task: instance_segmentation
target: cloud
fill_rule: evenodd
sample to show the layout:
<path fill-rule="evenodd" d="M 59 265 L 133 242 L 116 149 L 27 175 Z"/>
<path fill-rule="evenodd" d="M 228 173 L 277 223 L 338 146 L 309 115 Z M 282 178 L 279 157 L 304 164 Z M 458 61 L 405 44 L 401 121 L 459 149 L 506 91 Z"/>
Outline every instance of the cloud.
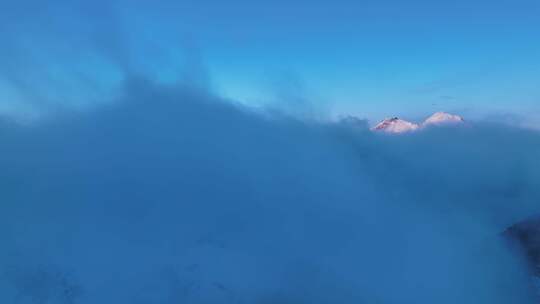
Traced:
<path fill-rule="evenodd" d="M 0 32 L 0 81 L 16 102 L 51 113 L 47 118 L 23 126 L 4 119 L 0 124 L 0 189 L 0 303 L 319 303 L 535 303 L 525 263 L 502 243 L 500 232 L 513 223 L 539 212 L 540 184 L 540 135 L 536 132 L 494 123 L 480 123 L 470 128 L 435 128 L 412 134 L 390 137 L 370 132 L 365 121 L 353 117 L 334 123 L 310 120 L 310 109 L 292 108 L 302 119 L 275 112 L 260 112 L 239 105 L 238 101 L 225 99 L 212 92 L 212 83 L 195 43 L 174 42 L 181 29 L 145 22 L 146 18 L 123 19 L 122 3 L 48 1 L 46 10 L 35 1 L 19 1 L 0 13 L 0 24 L 15 27 Z M 280 98 L 310 104 L 302 83 L 290 77 L 275 84 Z M 87 104 L 83 111 L 72 111 L 66 104 Z"/>
<path fill-rule="evenodd" d="M 86 112 L 65 113 L 33 125 L 20 126 L 5 122 L 0 129 L 2 148 L 0 182 L 2 186 L 0 276 L 0 301 L 10 303 L 274 303 L 534 303 L 524 263 L 508 250 L 498 234 L 511 224 L 538 211 L 540 172 L 537 158 L 540 148 L 540 136 L 536 132 L 492 124 L 479 124 L 472 128 L 436 128 L 396 138 L 372 133 L 363 122 L 352 118 L 339 123 L 323 123 L 258 113 L 205 91 L 181 85 L 166 86 L 135 77 L 125 84 L 121 99 Z"/>
<path fill-rule="evenodd" d="M 136 77 L 148 78 L 160 83 L 180 83 L 211 89 L 212 83 L 196 39 L 188 37 L 194 36 L 198 28 L 184 25 L 180 18 L 170 16 L 154 19 L 152 12 L 155 6 L 118 0 L 110 1 L 99 0 L 91 2 L 77 0 L 73 1 L 53 0 L 45 5 L 37 0 L 25 0 L 5 4 L 0 13 L 0 41 L 3 46 L 0 51 L 0 116 L 23 118 L 46 115 L 55 108 L 86 108 L 115 99 L 122 89 L 125 79 Z M 163 0 L 163 5 L 172 3 Z"/>

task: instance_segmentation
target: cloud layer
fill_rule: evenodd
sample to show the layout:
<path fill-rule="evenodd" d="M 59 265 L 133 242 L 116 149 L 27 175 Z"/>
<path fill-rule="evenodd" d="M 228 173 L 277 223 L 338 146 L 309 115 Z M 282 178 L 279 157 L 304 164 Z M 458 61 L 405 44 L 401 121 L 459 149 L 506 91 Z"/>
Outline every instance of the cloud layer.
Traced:
<path fill-rule="evenodd" d="M 317 112 L 310 108 L 300 84 L 289 79 L 277 83 L 278 98 L 297 101 L 290 109 L 304 118 L 297 119 L 275 112 L 258 112 L 211 93 L 211 81 L 196 48 L 179 38 L 183 30 L 208 19 L 186 20 L 168 16 L 162 24 L 153 22 L 150 6 L 137 9 L 149 15 L 128 14 L 132 4 L 122 1 L 47 1 L 22 0 L 0 11 L 0 114 L 51 112 L 45 120 L 22 126 L 6 120 L 0 120 L 0 303 L 82 304 L 219 303 L 475 303 L 535 303 L 526 263 L 506 246 L 499 234 L 509 225 L 540 212 L 540 134 L 506 125 L 478 123 L 466 128 L 432 128 L 401 137 L 370 133 L 366 122 L 352 117 L 336 123 L 312 121 L 308 116 Z M 70 112 L 64 105 L 83 105 L 84 111 Z"/>
<path fill-rule="evenodd" d="M 296 119 L 273 113 L 258 113 L 199 89 L 183 86 L 166 87 L 141 78 L 126 82 L 121 99 L 88 112 L 60 114 L 38 124 L 19 126 L 6 122 L 0 127 L 2 199 L 0 217 L 0 301 L 7 303 L 476 303 L 535 303 L 524 262 L 504 245 L 499 234 L 507 226 L 539 211 L 540 191 L 540 134 L 507 126 L 480 124 L 465 128 L 435 128 L 404 136 L 387 136 L 370 132 L 365 122 L 353 118 L 337 123 L 321 123 Z"/>

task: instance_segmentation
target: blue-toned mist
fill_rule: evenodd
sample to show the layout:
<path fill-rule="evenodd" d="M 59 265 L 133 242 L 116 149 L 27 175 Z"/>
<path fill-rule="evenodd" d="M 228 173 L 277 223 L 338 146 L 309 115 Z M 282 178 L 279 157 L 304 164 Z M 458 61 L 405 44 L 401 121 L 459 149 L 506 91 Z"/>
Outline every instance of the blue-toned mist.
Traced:
<path fill-rule="evenodd" d="M 475 3 L 472 10 L 462 10 L 459 5 L 418 1 L 406 4 L 339 1 L 332 4 L 272 2 L 157 1 L 152 5 L 131 1 L 21 1 L 0 4 L 0 236 L 0 303 L 31 304 L 119 304 L 300 303 L 523 304 L 537 301 L 525 260 L 505 244 L 500 233 L 511 224 L 540 213 L 540 133 L 513 126 L 477 121 L 460 128 L 432 128 L 399 137 L 370 132 L 367 121 L 353 117 L 334 122 L 319 118 L 332 115 L 303 81 L 305 74 L 322 76 L 320 89 L 341 91 L 343 87 L 376 90 L 364 96 L 366 113 L 411 110 L 410 116 L 423 115 L 432 100 L 387 102 L 402 92 L 391 85 L 395 79 L 418 79 L 394 72 L 411 70 L 427 76 L 419 67 L 432 67 L 441 57 L 393 65 L 408 58 L 423 58 L 413 46 L 432 37 L 447 37 L 460 45 L 482 35 L 486 25 L 495 25 L 508 14 L 514 17 L 504 36 L 521 43 L 507 45 L 534 54 L 535 3 L 526 0 L 513 11 L 511 2 Z M 252 90 L 250 69 L 263 70 L 298 60 L 306 68 L 299 76 L 285 72 L 270 82 L 272 99 L 283 105 L 280 111 L 256 108 L 233 92 Z M 472 89 L 458 92 L 481 110 L 490 98 L 480 93 L 502 88 L 464 79 Z M 440 93 L 464 81 L 452 79 L 423 86 L 419 91 Z M 535 56 L 518 56 L 517 70 L 527 66 L 531 76 L 537 75 Z M 526 82 L 502 81 L 510 86 L 520 83 L 534 105 L 533 76 Z M 495 47 L 486 60 L 488 66 L 513 51 Z M 463 67 L 486 54 L 483 47 L 472 57 L 466 56 Z M 453 36 L 441 30 L 454 28 L 456 20 L 466 22 Z M 357 50 L 366 50 L 360 61 L 350 60 Z M 351 77 L 359 67 L 363 79 Z M 444 43 L 427 50 L 446 49 Z M 446 62 L 453 67 L 459 55 Z M 465 31 L 474 35 L 458 39 Z M 516 102 L 527 110 L 531 104 Z M 473 32 L 469 26 L 483 24 Z M 466 47 L 460 54 L 471 54 Z"/>
<path fill-rule="evenodd" d="M 0 129 L 2 152 L 0 160 L 2 195 L 0 219 L 0 302 L 8 303 L 406 303 L 533 303 L 534 299 L 526 268 L 518 255 L 509 252 L 499 233 L 511 224 L 538 212 L 540 134 L 500 125 L 479 124 L 472 127 L 431 129 L 407 136 L 383 136 L 371 133 L 363 121 L 352 119 L 333 124 L 299 121 L 276 113 L 259 114 L 201 90 L 183 86 L 163 87 L 141 79 L 126 81 L 122 98 L 104 107 L 83 113 L 64 113 L 37 124 L 20 126 L 5 122 Z"/>

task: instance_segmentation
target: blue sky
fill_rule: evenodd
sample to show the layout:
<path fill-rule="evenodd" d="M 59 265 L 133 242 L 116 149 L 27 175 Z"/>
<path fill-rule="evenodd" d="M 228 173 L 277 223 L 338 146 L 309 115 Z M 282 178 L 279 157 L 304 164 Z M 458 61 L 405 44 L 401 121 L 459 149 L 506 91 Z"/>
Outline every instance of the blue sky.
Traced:
<path fill-rule="evenodd" d="M 0 37 L 5 44 L 0 54 L 0 98 L 6 100 L 0 108 L 4 113 L 29 111 L 44 100 L 73 103 L 98 103 L 104 94 L 112 94 L 114 84 L 130 73 L 136 73 L 157 81 L 170 82 L 188 78 L 204 83 L 220 94 L 253 106 L 279 104 L 288 106 L 300 99 L 325 115 L 353 115 L 374 120 L 396 115 L 416 120 L 438 110 L 457 112 L 466 117 L 523 117 L 531 124 L 540 125 L 540 7 L 540 2 L 527 0 L 509 1 L 396 1 L 254 1 L 154 1 L 150 2 L 118 1 L 49 1 L 45 3 L 27 0 L 13 4 L 3 3 Z"/>

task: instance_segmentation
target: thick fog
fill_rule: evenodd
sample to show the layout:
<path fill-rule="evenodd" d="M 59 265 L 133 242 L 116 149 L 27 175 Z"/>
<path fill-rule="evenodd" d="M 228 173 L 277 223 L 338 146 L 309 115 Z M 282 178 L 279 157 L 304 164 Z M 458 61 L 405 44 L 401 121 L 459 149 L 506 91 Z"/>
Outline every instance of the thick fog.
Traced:
<path fill-rule="evenodd" d="M 538 212 L 540 193 L 540 134 L 510 127 L 478 123 L 456 128 L 434 128 L 402 136 L 374 135 L 363 121 L 351 118 L 338 123 L 319 123 L 278 114 L 256 112 L 201 90 L 183 86 L 165 87 L 141 80 L 128 81 L 121 99 L 88 112 L 64 113 L 25 127 L 6 121 L 1 128 L 0 184 L 2 188 L 0 228 L 0 302 L 5 303 L 459 303 L 531 303 L 535 300 L 525 263 L 502 242 L 500 232 L 509 225 Z"/>
<path fill-rule="evenodd" d="M 0 303 L 31 304 L 104 304 L 321 303 L 500 304 L 534 303 L 536 299 L 526 262 L 503 241 L 500 233 L 511 224 L 540 213 L 540 133 L 511 126 L 474 122 L 458 127 L 437 127 L 399 136 L 372 133 L 364 120 L 351 117 L 338 122 L 322 122 L 295 108 L 296 115 L 245 107 L 216 93 L 197 48 L 181 38 L 184 28 L 207 22 L 207 13 L 199 10 L 192 20 L 174 18 L 174 13 L 160 25 L 144 14 L 162 16 L 148 5 L 137 11 L 133 1 L 46 1 L 22 0 L 0 8 L 0 114 Z M 129 8 L 139 13 L 129 21 Z M 188 2 L 174 9 L 190 9 Z M 158 2 L 167 8 L 170 1 Z M 220 6 L 211 13 L 220 14 Z"/>

